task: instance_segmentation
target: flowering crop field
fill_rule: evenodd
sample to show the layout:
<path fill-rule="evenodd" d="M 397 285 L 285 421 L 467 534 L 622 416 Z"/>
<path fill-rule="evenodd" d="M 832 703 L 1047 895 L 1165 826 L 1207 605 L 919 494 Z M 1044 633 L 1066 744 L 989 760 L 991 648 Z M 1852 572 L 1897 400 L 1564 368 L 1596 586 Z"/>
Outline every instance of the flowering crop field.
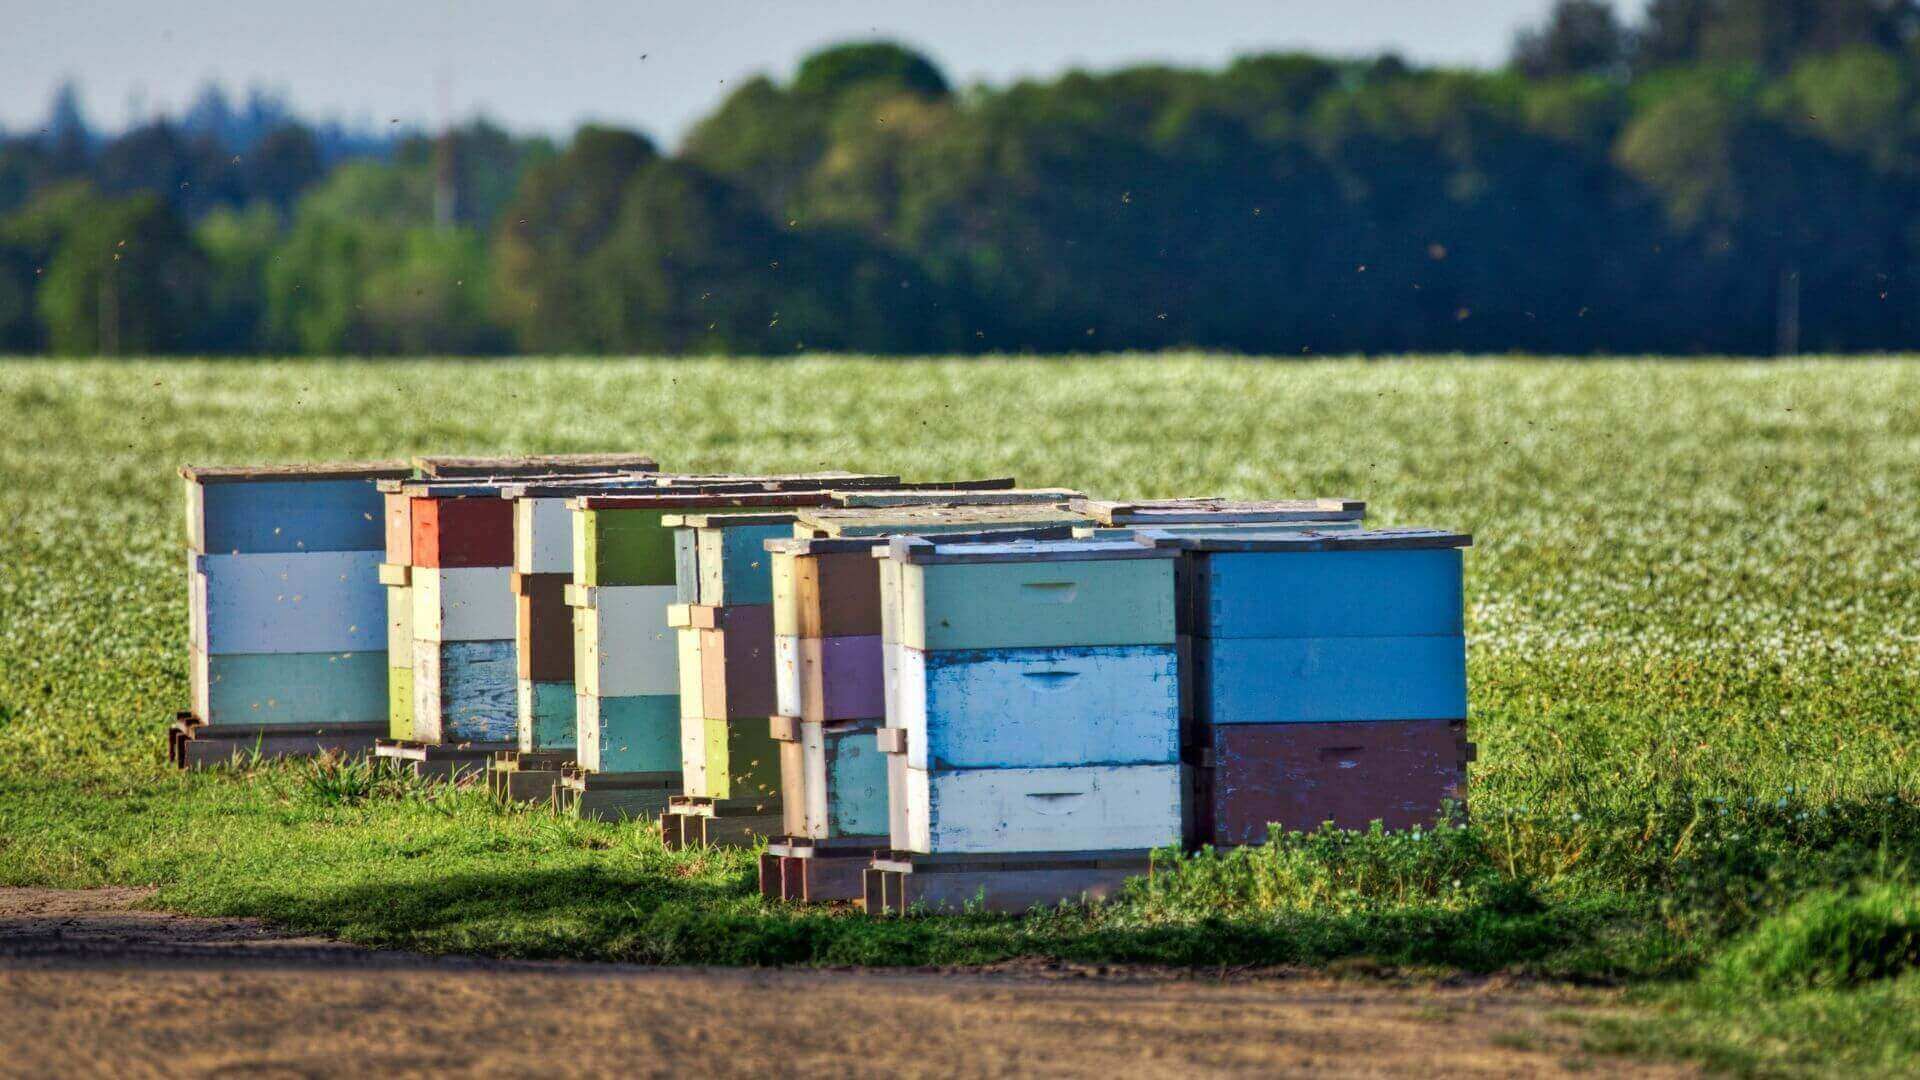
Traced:
<path fill-rule="evenodd" d="M 255 914 L 376 944 L 514 955 L 737 963 L 955 963 L 1034 955 L 1194 964 L 1327 962 L 1356 955 L 1413 967 L 1519 971 L 1631 983 L 1656 1004 L 1658 1021 L 1594 1034 L 1617 1049 L 1694 1054 L 1730 1069 L 1790 1070 L 1844 1060 L 1868 1072 L 1899 1072 L 1920 1048 L 1920 688 L 1920 367 L 1894 360 L 1745 362 L 1447 360 L 1272 362 L 1167 354 L 1103 359 L 209 363 L 0 362 L 0 842 L 0 884 L 159 884 L 159 903 L 198 913 Z M 886 922 L 764 905 L 750 892 L 747 854 L 664 852 L 644 828 L 583 824 L 353 767 L 283 766 L 184 777 L 163 766 L 163 724 L 188 699 L 179 466 L 479 452 L 647 450 L 671 470 L 863 469 L 932 478 L 997 474 L 1104 495 L 1352 496 L 1367 499 L 1374 524 L 1451 526 L 1476 535 L 1467 560 L 1472 736 L 1479 746 L 1466 824 L 1417 835 L 1293 835 L 1257 851 L 1185 859 L 1112 905 L 1007 918 L 979 915 Z"/>

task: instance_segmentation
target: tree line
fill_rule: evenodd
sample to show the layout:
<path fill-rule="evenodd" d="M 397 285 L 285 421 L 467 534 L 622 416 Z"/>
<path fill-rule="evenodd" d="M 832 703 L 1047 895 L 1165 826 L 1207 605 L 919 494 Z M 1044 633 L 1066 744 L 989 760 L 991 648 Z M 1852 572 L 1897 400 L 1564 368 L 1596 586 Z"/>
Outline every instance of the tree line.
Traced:
<path fill-rule="evenodd" d="M 589 125 L 559 144 L 474 123 L 436 135 L 357 139 L 279 114 L 164 119 L 101 139 L 65 104 L 43 129 L 0 139 L 0 352 L 282 354 L 696 353 L 1094 351 L 1194 346 L 1267 355 L 1361 352 L 1748 353 L 1913 349 L 1920 339 L 1920 0 L 1655 0 L 1632 25 L 1601 0 L 1560 0 L 1497 72 L 1417 68 L 1391 56 L 1354 60 L 1291 54 L 1248 56 L 1215 71 L 1148 67 L 958 89 L 925 57 L 887 42 L 836 46 L 807 58 L 790 79 L 746 81 L 668 152 L 639 133 Z"/>

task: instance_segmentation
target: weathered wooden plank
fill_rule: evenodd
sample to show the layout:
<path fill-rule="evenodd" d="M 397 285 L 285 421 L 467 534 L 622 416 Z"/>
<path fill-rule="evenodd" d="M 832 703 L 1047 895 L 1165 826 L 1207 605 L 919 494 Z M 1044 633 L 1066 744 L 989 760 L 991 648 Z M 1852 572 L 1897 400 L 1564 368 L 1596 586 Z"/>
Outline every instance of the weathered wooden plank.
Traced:
<path fill-rule="evenodd" d="M 903 645 L 924 649 L 1024 648 L 1174 643 L 1174 564 L 1169 560 L 1085 559 L 1078 561 L 1037 563 L 908 565 L 900 576 Z"/>
<path fill-rule="evenodd" d="M 1463 722 L 1429 721 L 1215 726 L 1208 731 L 1212 765 L 1199 771 L 1200 815 L 1197 843 L 1223 845 L 1262 843 L 1267 839 L 1269 822 L 1290 830 L 1312 831 L 1327 821 L 1342 829 L 1366 829 L 1377 819 L 1389 830 L 1433 826 L 1447 800 L 1465 804 L 1467 763 L 1472 757 Z"/>
<path fill-rule="evenodd" d="M 669 512 L 710 510 L 716 511 L 833 505 L 835 497 L 827 490 L 809 487 L 784 488 L 771 481 L 751 481 L 733 483 L 686 478 L 684 487 L 664 487 L 657 493 L 611 493 L 583 495 L 569 501 L 571 508 L 578 510 L 609 510 L 646 509 Z"/>
<path fill-rule="evenodd" d="M 1182 837 L 1181 767 L 1175 764 L 1062 768 L 929 771 L 905 766 L 908 851 L 931 853 L 1037 852 L 1153 848 L 1179 843 Z"/>
<path fill-rule="evenodd" d="M 876 633 L 857 637 L 803 637 L 796 639 L 799 662 L 801 717 L 813 721 L 839 721 L 883 718 L 886 714 L 881 636 Z"/>
<path fill-rule="evenodd" d="M 388 737 L 397 740 L 412 740 L 414 735 L 412 648 L 405 652 L 407 666 L 390 666 L 387 674 L 388 684 Z"/>
<path fill-rule="evenodd" d="M 376 550 L 382 546 L 382 499 L 371 478 L 296 478 L 208 483 L 189 477 L 187 481 L 188 543 L 193 550 L 214 554 L 254 554 Z"/>
<path fill-rule="evenodd" d="M 382 491 L 384 551 L 386 563 L 396 565 L 412 565 L 412 497 L 403 490 Z"/>
<path fill-rule="evenodd" d="M 793 522 L 791 514 L 745 514 L 706 519 L 717 523 L 697 527 L 697 563 L 699 603 L 711 606 L 769 605 L 772 601 L 772 559 L 764 547 L 764 541 L 787 536 Z"/>
<path fill-rule="evenodd" d="M 797 613 L 797 635 L 818 638 L 867 636 L 880 634 L 880 573 L 870 553 L 808 555 L 798 560 L 794 570 L 794 602 Z"/>
<path fill-rule="evenodd" d="M 570 678 L 563 681 L 536 681 L 523 678 L 518 681 L 518 743 L 520 750 L 528 752 L 573 751 L 577 744 L 576 685 Z"/>
<path fill-rule="evenodd" d="M 563 498 L 544 498 L 522 497 L 511 501 L 514 524 L 514 569 L 521 574 L 572 573 L 572 516 Z"/>
<path fill-rule="evenodd" d="M 677 693 L 622 696 L 597 696 L 582 692 L 576 696 L 577 753 L 580 766 L 588 771 L 617 773 L 675 771 L 680 767 L 679 722 L 680 703 Z"/>
<path fill-rule="evenodd" d="M 757 723 L 746 719 L 735 721 L 681 716 L 680 723 L 681 742 L 679 762 L 684 771 L 685 794 L 714 799 L 752 799 L 766 803 L 768 813 L 778 812 L 780 793 L 780 744 L 773 739 L 764 718 Z"/>
<path fill-rule="evenodd" d="M 437 642 L 506 640 L 511 647 L 515 632 L 515 604 L 510 585 L 510 568 L 504 565 L 442 569 L 415 567 L 412 575 L 413 627 L 416 640 Z"/>
<path fill-rule="evenodd" d="M 383 479 L 401 479 L 411 475 L 411 470 L 407 462 L 395 460 L 361 462 L 277 464 L 240 466 L 198 466 L 189 464 L 180 466 L 177 472 L 185 479 L 202 485 L 243 484 L 258 481 L 352 479 L 375 481 Z"/>
<path fill-rule="evenodd" d="M 799 640 L 795 635 L 776 634 L 774 638 L 774 676 L 775 712 L 783 716 L 800 718 L 802 710 L 802 697 Z"/>
<path fill-rule="evenodd" d="M 909 765 L 918 769 L 1042 768 L 1066 766 L 1174 764 L 1179 760 L 1179 700 L 1176 650 L 1167 646 L 1149 646 L 925 652 L 898 645 L 898 707 L 888 715 L 888 723 L 906 730 Z"/>
<path fill-rule="evenodd" d="M 665 617 L 676 593 L 672 586 L 603 586 L 586 589 L 587 606 L 574 607 L 574 619 L 579 630 L 576 669 L 583 693 L 606 697 L 679 694 L 678 641 Z"/>
<path fill-rule="evenodd" d="M 1242 537 L 1255 537 L 1311 531 L 1322 534 L 1333 532 L 1353 532 L 1365 529 L 1362 520 L 1341 522 L 1314 521 L 1291 523 L 1213 523 L 1176 525 L 1120 526 L 1084 525 L 1073 528 L 1072 535 L 1074 539 L 1105 541 L 1134 541 L 1142 532 L 1152 532 L 1171 537 L 1199 537 L 1226 533 Z"/>
<path fill-rule="evenodd" d="M 724 608 L 727 617 L 723 628 L 698 629 L 703 677 L 702 706 L 704 716 L 716 719 L 740 718 L 763 719 L 776 711 L 775 678 L 771 609 L 767 604 Z"/>
<path fill-rule="evenodd" d="M 654 773 L 625 773 L 581 772 L 563 776 L 560 793 L 563 809 L 583 819 L 616 823 L 653 823 L 680 792 L 680 776 L 677 770 Z"/>
<path fill-rule="evenodd" d="M 1379 638 L 1195 638 L 1195 705 L 1200 721 L 1216 724 L 1438 719 L 1456 719 L 1466 716 L 1467 698 L 1465 643 L 1459 635 Z"/>
<path fill-rule="evenodd" d="M 879 752 L 869 727 L 832 729 L 829 725 L 803 725 L 803 748 L 808 761 L 807 815 L 809 828 L 806 835 L 822 839 L 885 835 L 888 828 L 886 796 L 888 789 L 886 756 Z M 821 790 L 821 797 L 814 798 L 814 790 Z"/>
<path fill-rule="evenodd" d="M 1135 542 L 1148 547 L 1210 552 L 1286 552 L 1444 549 L 1472 547 L 1472 535 L 1443 530 L 1415 528 L 1356 530 L 1349 528 L 1305 529 L 1289 532 L 1274 530 L 1243 531 L 1230 529 L 1176 532 L 1142 528 L 1136 531 Z"/>
<path fill-rule="evenodd" d="M 414 498 L 412 510 L 413 539 L 412 564 L 417 567 L 511 567 L 514 553 L 514 528 L 512 503 L 495 497 L 466 498 Z"/>
<path fill-rule="evenodd" d="M 1049 505 L 1064 506 L 1083 493 L 1063 488 L 1019 489 L 1009 485 L 999 488 L 918 488 L 903 490 L 853 490 L 835 493 L 841 506 L 852 509 L 868 509 L 913 506 L 962 505 Z"/>
<path fill-rule="evenodd" d="M 702 717 L 706 715 L 704 699 L 705 674 L 702 659 L 701 632 L 689 626 L 676 626 L 676 662 L 681 707 L 686 717 Z"/>
<path fill-rule="evenodd" d="M 1293 638 L 1459 636 L 1463 625 L 1462 553 L 1455 549 L 1312 552 L 1296 554 L 1210 553 L 1196 557 L 1192 581 L 1196 635 L 1217 638 Z"/>
<path fill-rule="evenodd" d="M 649 455 L 635 453 L 578 453 L 572 454 L 480 456 L 424 455 L 415 457 L 412 462 L 421 475 L 429 477 L 503 477 L 527 474 L 552 474 L 624 472 L 643 473 L 657 471 L 658 465 Z"/>
<path fill-rule="evenodd" d="M 414 711 L 414 738 L 430 744 L 486 743 L 507 745 L 516 742 L 518 730 L 518 698 L 511 639 L 487 641 L 467 640 L 443 642 L 416 640 L 413 669 Z"/>
<path fill-rule="evenodd" d="M 698 603 L 700 599 L 699 543 L 696 531 L 676 528 L 672 530 L 675 558 L 675 581 L 677 593 L 676 602 L 684 604 Z"/>
<path fill-rule="evenodd" d="M 1082 860 L 1059 860 L 1053 863 L 1035 862 L 1013 869 L 960 866 L 930 867 L 912 859 L 909 871 L 870 868 L 866 871 L 863 892 L 865 910 L 876 916 L 904 914 L 910 911 L 946 913 L 974 910 L 1011 914 L 1068 903 L 1089 903 L 1118 897 L 1128 878 L 1145 876 L 1151 867 L 1147 857 L 1125 861 L 1109 860 L 1091 864 Z"/>
<path fill-rule="evenodd" d="M 526 574 L 515 572 L 509 582 L 515 604 L 515 634 L 518 674 L 521 679 L 545 682 L 571 682 L 574 677 L 574 638 L 572 609 L 565 602 L 566 588 L 572 579 L 569 573 Z"/>
<path fill-rule="evenodd" d="M 1367 506 L 1363 501 L 1337 498 L 1321 498 L 1294 500 L 1237 500 L 1209 497 L 1123 501 L 1075 499 L 1071 506 L 1104 525 L 1130 525 L 1181 524 L 1205 522 L 1217 524 L 1310 521 L 1362 520 Z"/>
<path fill-rule="evenodd" d="M 379 550 L 280 554 L 194 555 L 195 577 L 192 606 L 196 614 L 203 612 L 206 626 L 193 636 L 211 654 L 348 652 L 381 649 L 385 631 L 385 594 L 378 581 Z"/>
<path fill-rule="evenodd" d="M 675 583 L 676 568 L 672 532 L 661 525 L 661 518 L 669 511 L 653 509 L 574 510 L 575 555 L 573 565 L 576 584 L 591 586 L 671 586 Z"/>
<path fill-rule="evenodd" d="M 379 649 L 347 653 L 208 654 L 194 649 L 189 655 L 198 718 L 209 724 L 307 725 L 380 722 L 387 714 L 388 653 Z"/>
<path fill-rule="evenodd" d="M 852 509 L 814 509 L 800 512 L 794 534 L 830 538 L 897 535 L 931 535 L 1054 526 L 1070 527 L 1087 520 L 1085 516 L 1063 506 L 1043 504 L 1023 505 L 947 505 L 927 506 L 909 505 L 886 508 Z"/>
<path fill-rule="evenodd" d="M 951 538 L 896 535 L 891 538 L 885 552 L 875 551 L 875 557 L 896 559 L 914 565 L 1023 563 L 1144 560 L 1168 556 L 1171 552 L 1156 550 L 1161 545 L 1170 545 L 1177 539 L 1154 532 L 1137 534 L 1133 542 L 1119 541 L 1031 539 L 988 540 L 977 535 Z"/>
<path fill-rule="evenodd" d="M 206 768 L 237 761 L 244 763 L 257 757 L 267 759 L 294 756 L 316 756 L 324 753 L 353 758 L 367 756 L 373 749 L 379 733 L 379 725 L 268 726 L 243 725 L 237 728 L 175 722 L 169 733 L 169 759 L 182 768 Z"/>

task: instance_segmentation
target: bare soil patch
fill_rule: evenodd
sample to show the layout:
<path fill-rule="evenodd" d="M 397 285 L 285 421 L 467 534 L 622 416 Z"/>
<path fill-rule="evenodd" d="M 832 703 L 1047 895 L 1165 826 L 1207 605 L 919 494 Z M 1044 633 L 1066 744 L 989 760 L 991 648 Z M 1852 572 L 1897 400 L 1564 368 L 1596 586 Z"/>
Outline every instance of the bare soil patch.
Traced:
<path fill-rule="evenodd" d="M 669 968 L 427 957 L 286 935 L 254 920 L 192 918 L 145 910 L 147 891 L 0 889 L 0 1065 L 0 1073 L 15 1075 L 420 1075 L 451 1072 L 491 1075 L 764 1075 L 768 1074 L 1141 1076 L 1260 1075 L 1534 1077 L 1602 1068 L 1606 1075 L 1687 1076 L 1684 1066 L 1592 1059 L 1581 1050 L 1576 1016 L 1620 1007 L 1604 994 L 1492 979 L 1444 985 L 1259 973 L 1217 978 L 1116 967 L 1035 964 L 988 971 L 844 971 Z"/>

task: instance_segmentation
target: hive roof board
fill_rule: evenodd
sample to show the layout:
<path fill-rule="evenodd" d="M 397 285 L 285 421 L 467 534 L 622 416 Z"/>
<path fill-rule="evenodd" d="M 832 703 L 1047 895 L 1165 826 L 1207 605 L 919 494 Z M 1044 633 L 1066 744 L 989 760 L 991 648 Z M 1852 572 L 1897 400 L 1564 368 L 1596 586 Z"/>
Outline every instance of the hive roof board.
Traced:
<path fill-rule="evenodd" d="M 1084 523 L 1085 515 L 1057 504 L 1021 505 L 960 505 L 945 504 L 934 506 L 908 506 L 864 509 L 850 508 L 819 509 L 800 513 L 796 530 L 803 528 L 817 537 L 877 536 L 887 534 L 930 534 L 979 531 L 980 527 L 1038 527 Z"/>
<path fill-rule="evenodd" d="M 1364 519 L 1366 507 L 1365 501 L 1337 498 L 1325 498 L 1294 500 L 1236 500 L 1208 497 L 1153 500 L 1118 501 L 1077 499 L 1071 505 L 1097 522 L 1107 525 L 1147 526 L 1154 523 L 1237 522 L 1263 522 Z"/>
<path fill-rule="evenodd" d="M 580 453 L 576 454 L 485 456 L 422 455 L 414 458 L 414 468 L 424 477 L 443 478 L 463 476 L 498 476 L 517 473 L 567 474 L 571 473 L 656 472 L 659 466 L 650 456 L 634 453 Z"/>
<path fill-rule="evenodd" d="M 998 540 L 991 542 L 947 543 L 911 536 L 893 537 L 886 546 L 873 550 L 873 556 L 915 565 L 970 563 L 1046 562 L 1068 562 L 1166 557 L 1177 556 L 1177 550 L 1126 541 L 1066 540 Z"/>
<path fill-rule="evenodd" d="M 893 539 L 892 535 L 862 537 L 804 538 L 780 538 L 763 541 L 763 547 L 770 553 L 803 556 L 866 552 L 885 547 Z M 1031 540 L 1064 540 L 1072 538 L 1071 526 L 1061 525 L 1033 528 L 1015 528 L 958 534 L 942 534 L 939 539 L 944 543 L 994 542 L 1020 539 Z"/>
<path fill-rule="evenodd" d="M 363 478 L 379 480 L 405 478 L 412 470 L 402 461 L 365 462 L 239 466 L 208 466 L 182 465 L 177 472 L 187 480 L 203 484 L 251 482 L 256 481 L 286 482 L 334 480 Z"/>
<path fill-rule="evenodd" d="M 1048 504 L 1064 505 L 1084 494 L 1076 490 L 1063 488 L 1019 489 L 1010 486 L 993 489 L 947 485 L 936 487 L 918 487 L 893 490 L 835 491 L 842 505 L 851 508 L 884 508 L 921 505 L 1023 505 Z"/>
<path fill-rule="evenodd" d="M 663 515 L 661 523 L 664 528 L 717 528 L 789 524 L 797 519 L 793 512 L 764 512 L 727 510 L 720 512 L 703 512 Z"/>
<path fill-rule="evenodd" d="M 1226 530 L 1210 535 L 1172 535 L 1147 531 L 1136 534 L 1133 543 L 1156 549 L 1213 552 L 1298 552 L 1464 548 L 1472 545 L 1472 535 L 1442 530 L 1418 528 L 1396 528 L 1366 531 L 1305 531 L 1290 533 L 1254 533 Z"/>
<path fill-rule="evenodd" d="M 662 486 L 669 488 L 693 486 L 717 489 L 726 485 L 743 491 L 820 490 L 831 488 L 894 488 L 902 484 L 898 474 L 867 474 L 833 470 L 816 472 L 784 474 L 704 474 L 662 475 Z"/>
<path fill-rule="evenodd" d="M 632 509 L 671 510 L 817 506 L 830 504 L 833 498 L 827 491 L 816 490 L 715 492 L 702 491 L 690 493 L 665 490 L 660 492 L 582 495 L 569 499 L 568 507 L 579 510 L 609 510 Z"/>

